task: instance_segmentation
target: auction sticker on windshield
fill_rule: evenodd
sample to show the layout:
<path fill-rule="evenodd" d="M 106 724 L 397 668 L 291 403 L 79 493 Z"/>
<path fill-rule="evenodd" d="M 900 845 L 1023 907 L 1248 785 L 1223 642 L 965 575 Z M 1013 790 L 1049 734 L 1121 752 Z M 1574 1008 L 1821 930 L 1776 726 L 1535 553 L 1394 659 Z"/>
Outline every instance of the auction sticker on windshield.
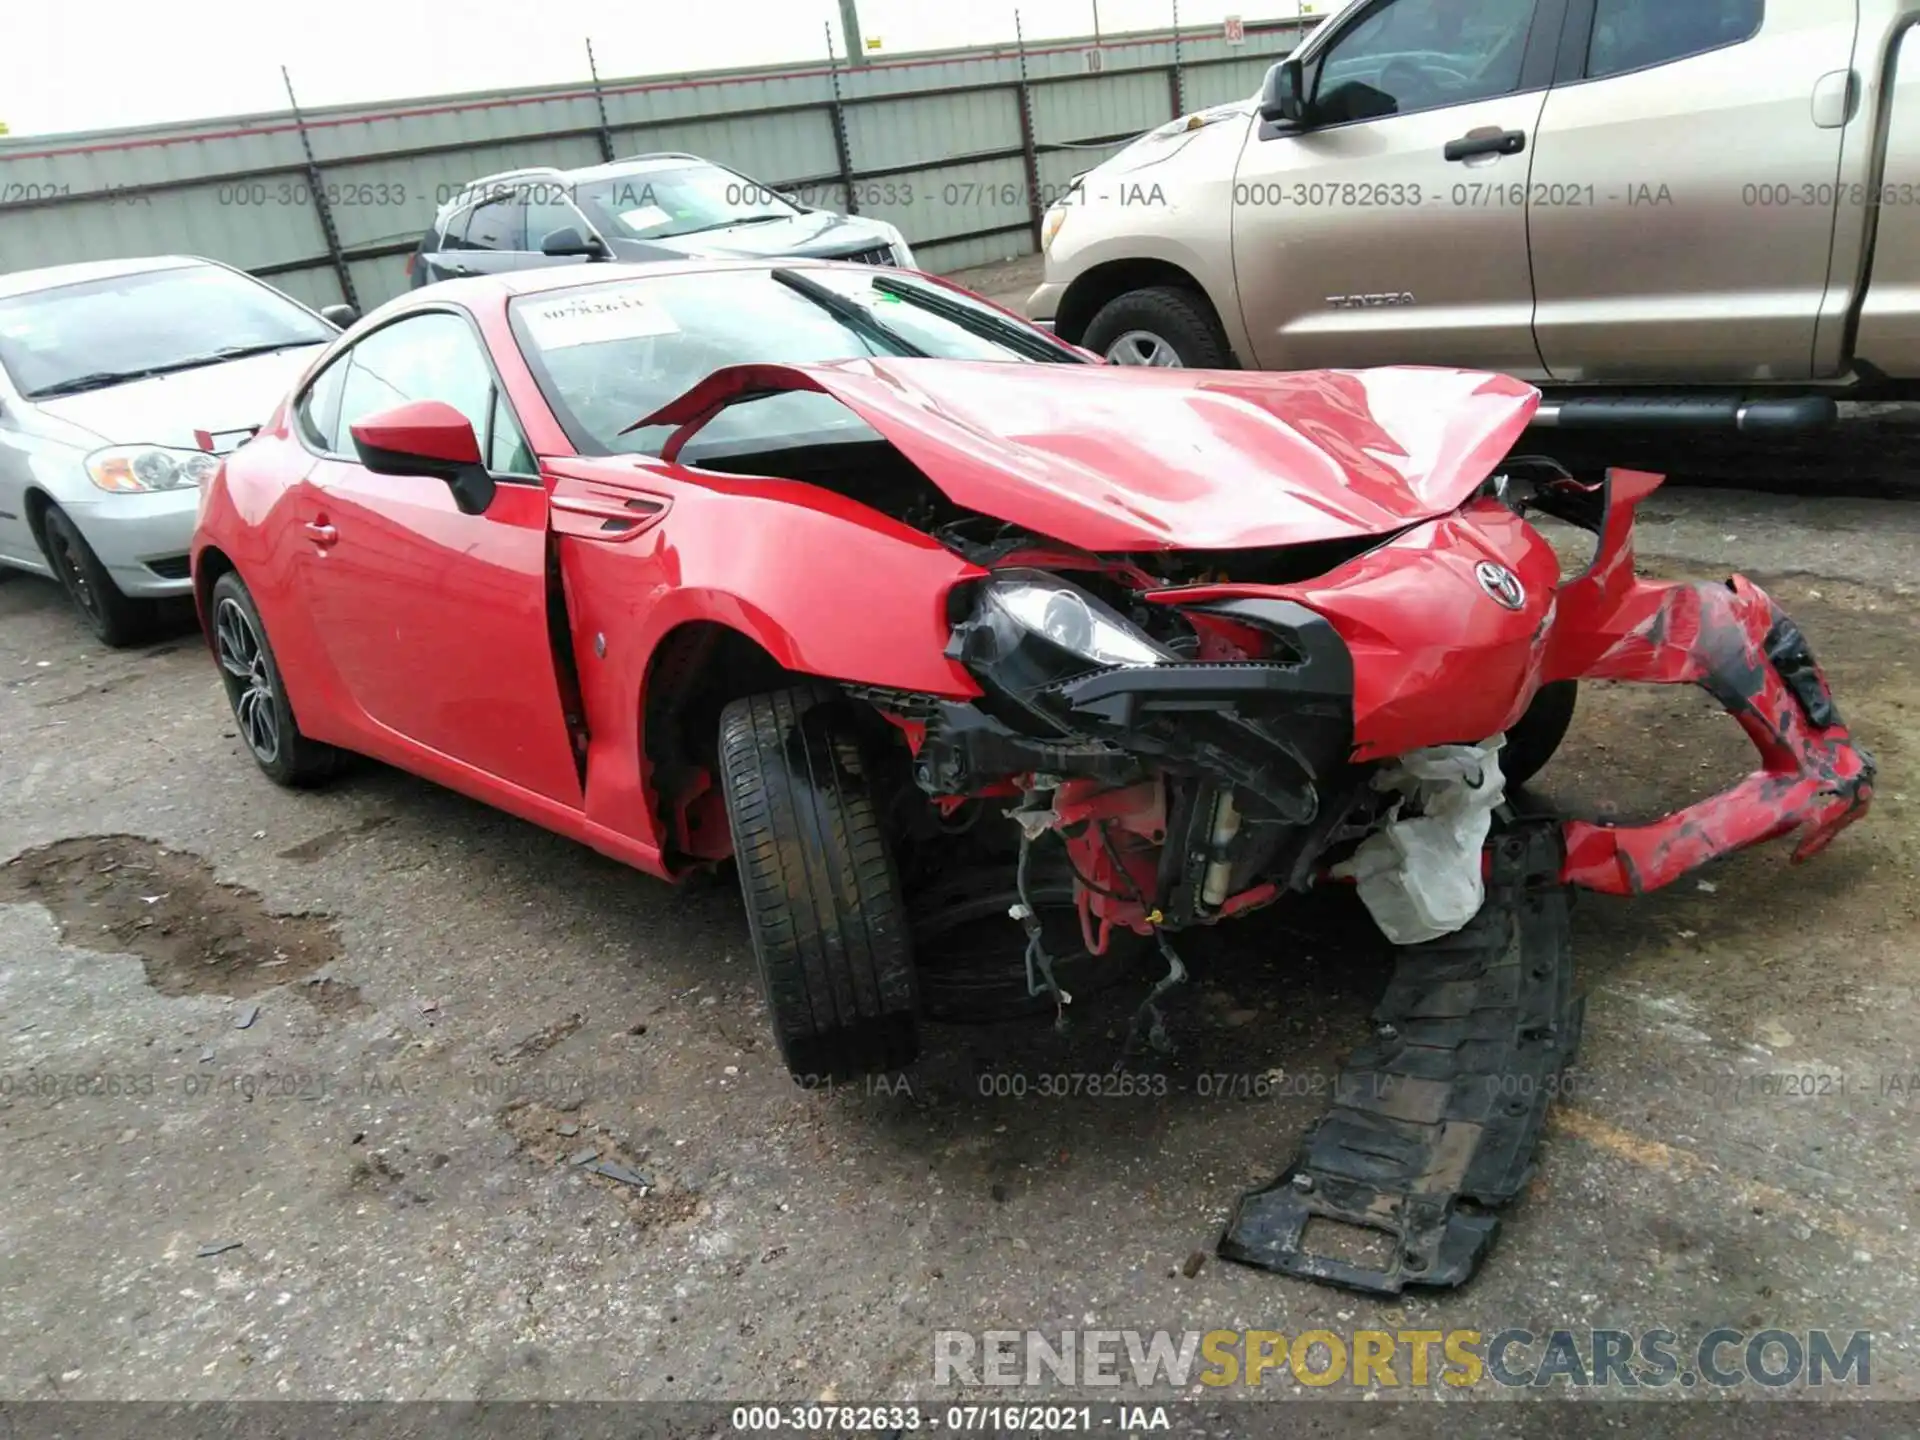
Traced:
<path fill-rule="evenodd" d="M 530 335 L 542 349 L 560 349 L 620 340 L 677 334 L 680 328 L 660 304 L 635 290 L 611 295 L 573 298 L 529 307 L 524 316 Z"/>
<path fill-rule="evenodd" d="M 619 217 L 622 223 L 635 232 L 642 231 L 671 221 L 674 217 L 666 210 L 657 205 L 648 205 L 621 212 Z"/>

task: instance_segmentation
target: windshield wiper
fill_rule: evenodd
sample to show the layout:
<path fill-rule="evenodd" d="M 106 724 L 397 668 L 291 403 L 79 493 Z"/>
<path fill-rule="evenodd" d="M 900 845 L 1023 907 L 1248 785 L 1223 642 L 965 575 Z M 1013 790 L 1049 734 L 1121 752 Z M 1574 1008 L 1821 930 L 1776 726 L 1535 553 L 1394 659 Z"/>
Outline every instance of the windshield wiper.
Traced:
<path fill-rule="evenodd" d="M 879 293 L 949 321 L 976 337 L 1002 345 L 1035 360 L 1056 363 L 1086 363 L 1062 342 L 1049 341 L 975 310 L 969 306 L 904 278 L 882 272 L 871 276 L 871 287 Z"/>
<path fill-rule="evenodd" d="M 237 359 L 278 352 L 283 350 L 328 343 L 323 339 L 266 342 L 222 347 L 206 354 L 195 356 L 153 367 L 140 373 L 144 376 L 161 375 L 214 365 Z"/>
<path fill-rule="evenodd" d="M 24 393 L 23 398 L 30 400 L 52 398 L 105 388 L 145 378 L 153 372 L 145 370 L 115 372 L 93 372 L 65 380 Z"/>
<path fill-rule="evenodd" d="M 776 268 L 769 272 L 774 280 L 814 302 L 864 337 L 878 342 L 896 355 L 928 359 L 929 353 L 885 327 L 866 307 L 792 269 Z"/>
<path fill-rule="evenodd" d="M 329 343 L 325 337 L 222 347 L 199 359 L 228 360 Z"/>
<path fill-rule="evenodd" d="M 770 214 L 731 219 L 689 229 L 667 232 L 652 238 L 661 239 L 668 239 L 729 229 L 750 225 L 782 221 L 795 217 L 778 214 Z"/>
<path fill-rule="evenodd" d="M 208 354 L 134 370 L 92 372 L 24 393 L 26 399 L 52 398 L 95 390 L 190 369 L 220 364 L 234 359 L 327 343 L 324 339 L 282 341 L 223 347 Z"/>

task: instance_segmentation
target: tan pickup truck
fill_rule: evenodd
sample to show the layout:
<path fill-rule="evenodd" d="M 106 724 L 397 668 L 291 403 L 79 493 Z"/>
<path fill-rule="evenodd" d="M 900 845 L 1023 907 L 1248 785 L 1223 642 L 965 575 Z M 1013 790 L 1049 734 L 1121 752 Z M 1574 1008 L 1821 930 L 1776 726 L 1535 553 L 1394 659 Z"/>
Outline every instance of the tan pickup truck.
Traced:
<path fill-rule="evenodd" d="M 1548 391 L 1540 422 L 1574 428 L 1670 424 L 1764 433 L 1818 429 L 1832 420 L 1836 399 L 1920 398 L 1920 37 L 1920 0 L 1356 0 L 1269 72 L 1261 96 L 1163 125 L 1085 176 L 1044 220 L 1046 272 L 1027 309 L 1063 336 L 1122 363 L 1286 369 L 1430 363 L 1504 370 Z"/>

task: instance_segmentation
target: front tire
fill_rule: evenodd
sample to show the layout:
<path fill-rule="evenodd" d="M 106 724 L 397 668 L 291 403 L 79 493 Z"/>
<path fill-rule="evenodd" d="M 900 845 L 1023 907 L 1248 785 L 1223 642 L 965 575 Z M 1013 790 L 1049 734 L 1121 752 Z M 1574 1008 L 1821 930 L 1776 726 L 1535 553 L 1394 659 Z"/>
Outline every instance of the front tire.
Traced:
<path fill-rule="evenodd" d="M 1234 359 L 1217 320 L 1205 300 L 1191 291 L 1173 286 L 1156 286 L 1128 292 L 1110 301 L 1096 313 L 1080 343 L 1115 364 L 1178 368 L 1233 369 Z"/>
<path fill-rule="evenodd" d="M 752 940 L 779 1052 L 797 1082 L 808 1086 L 898 1070 L 917 1058 L 917 990 L 901 885 L 871 788 L 873 770 L 833 691 L 810 686 L 746 697 L 728 704 L 720 718 L 719 751 L 730 829 Z"/>
<path fill-rule="evenodd" d="M 49 505 L 42 518 L 43 549 L 53 571 L 75 608 L 100 640 L 110 648 L 127 648 L 152 636 L 160 610 L 154 601 L 131 598 L 122 593 L 71 519 L 56 505 Z"/>
<path fill-rule="evenodd" d="M 1053 1013 L 1056 1005 L 1050 993 L 1030 994 L 1026 960 L 1026 935 L 1009 911 L 1020 899 L 1013 876 L 1008 871 L 972 870 L 952 874 L 913 895 L 913 936 L 923 1015 L 935 1022 L 971 1025 L 1035 1018 Z M 1071 875 L 1031 879 L 1027 890 L 1039 917 L 1057 983 L 1074 1000 L 1094 996 L 1137 973 L 1151 942 L 1125 928 L 1113 931 L 1106 955 L 1094 956 L 1085 948 Z"/>
<path fill-rule="evenodd" d="M 212 635 L 220 671 L 240 737 L 264 774 L 277 784 L 290 788 L 309 788 L 332 776 L 337 766 L 339 751 L 302 735 L 292 710 L 266 632 L 248 589 L 237 574 L 230 571 L 218 578 L 211 593 Z"/>

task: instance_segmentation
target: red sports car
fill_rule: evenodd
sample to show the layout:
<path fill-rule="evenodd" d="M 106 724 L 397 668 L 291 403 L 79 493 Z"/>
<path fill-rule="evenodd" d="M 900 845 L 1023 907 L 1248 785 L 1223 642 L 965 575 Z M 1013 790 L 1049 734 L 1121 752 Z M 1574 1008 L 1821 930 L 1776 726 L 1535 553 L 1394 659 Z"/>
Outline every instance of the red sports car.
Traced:
<path fill-rule="evenodd" d="M 308 785 L 356 751 L 445 784 L 668 880 L 735 859 L 778 1046 L 796 1077 L 846 1077 L 911 1061 L 933 952 L 988 916 L 1013 927 L 1021 988 L 1056 1010 L 1126 953 L 1165 961 L 1138 1032 L 1162 1037 L 1154 999 L 1183 975 L 1172 936 L 1346 878 L 1407 957 L 1354 1064 L 1377 1083 L 1341 1098 L 1239 1257 L 1291 1264 L 1305 1214 L 1366 1213 L 1390 1139 L 1404 1149 L 1404 1280 L 1442 1281 L 1475 1246 L 1474 1216 L 1415 1214 L 1425 1192 L 1498 1199 L 1513 1188 L 1544 1107 L 1464 1095 L 1463 1075 L 1555 1073 L 1579 1024 L 1565 952 L 1564 887 L 1647 891 L 1724 852 L 1798 829 L 1810 854 L 1866 809 L 1873 778 L 1797 628 L 1753 584 L 1648 584 L 1632 566 L 1632 513 L 1659 480 L 1630 471 L 1582 481 L 1547 461 L 1509 457 L 1540 399 L 1525 383 L 1435 368 L 1276 374 L 1111 367 L 955 287 L 921 274 L 800 261 L 579 267 L 444 283 L 383 306 L 324 351 L 263 430 L 210 481 L 192 554 L 197 600 L 246 745 L 275 782 Z M 1734 789 L 1644 828 L 1518 821 L 1504 800 L 1559 744 L 1581 678 L 1704 685 L 1748 730 L 1762 764 Z M 1528 516 L 1543 511 L 1595 532 L 1595 561 L 1571 577 Z M 947 1002 L 966 987 L 940 969 Z"/>

